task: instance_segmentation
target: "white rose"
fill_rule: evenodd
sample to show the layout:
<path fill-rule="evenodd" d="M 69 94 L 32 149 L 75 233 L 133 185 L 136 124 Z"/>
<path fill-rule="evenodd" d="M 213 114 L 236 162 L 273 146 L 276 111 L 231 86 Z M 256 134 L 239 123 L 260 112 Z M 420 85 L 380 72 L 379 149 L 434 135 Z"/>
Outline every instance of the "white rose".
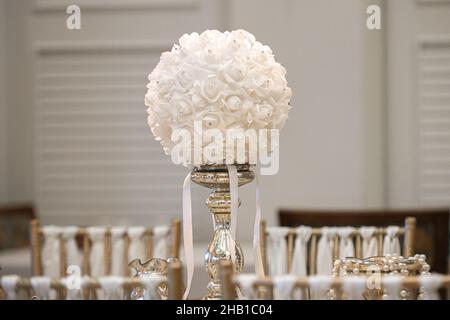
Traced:
<path fill-rule="evenodd" d="M 242 111 L 243 106 L 242 101 L 238 96 L 229 96 L 223 100 L 223 102 L 225 106 L 229 111 L 234 113 L 240 111 Z"/>
<path fill-rule="evenodd" d="M 206 115 L 205 116 L 203 119 L 203 123 L 205 127 L 209 129 L 216 128 L 218 127 L 221 121 L 219 115 L 216 113 L 210 113 Z"/>
<path fill-rule="evenodd" d="M 199 34 L 195 32 L 194 33 L 188 34 L 184 34 L 179 40 L 180 46 L 187 50 L 188 51 L 195 51 L 200 49 L 199 46 Z"/>
<path fill-rule="evenodd" d="M 177 61 L 177 56 L 171 52 L 164 52 L 161 54 L 160 61 L 162 65 L 172 65 L 176 63 Z"/>
<path fill-rule="evenodd" d="M 159 79 L 160 80 L 156 80 L 156 85 L 157 89 L 159 92 L 159 94 L 163 94 L 168 93 L 175 84 L 176 82 L 175 78 L 172 76 L 167 74 L 163 74 Z"/>
<path fill-rule="evenodd" d="M 201 96 L 209 102 L 211 103 L 215 102 L 219 99 L 221 94 L 222 84 L 216 77 L 210 77 L 205 80 L 204 80 L 199 83 L 200 87 L 200 92 Z"/>
<path fill-rule="evenodd" d="M 149 105 L 154 105 L 158 100 L 158 94 L 156 92 L 152 91 L 148 91 L 146 95 L 145 96 L 145 104 L 151 106 Z"/>
<path fill-rule="evenodd" d="M 230 46 L 234 49 L 238 50 L 242 50 L 249 49 L 254 44 L 255 40 L 254 36 L 244 30 L 235 30 L 237 31 L 232 31 L 230 34 L 230 39 L 229 46 Z"/>
<path fill-rule="evenodd" d="M 272 106 L 268 104 L 263 104 L 265 105 L 256 105 L 256 117 L 261 120 L 265 121 L 269 120 L 272 115 L 273 109 L 273 107 Z"/>
<path fill-rule="evenodd" d="M 218 109 L 216 110 L 209 111 L 209 110 L 198 113 L 195 118 L 196 121 L 201 121 L 202 123 L 203 128 L 207 129 L 211 129 L 216 128 L 220 129 L 224 128 L 224 124 L 221 115 L 220 111 Z"/>
<path fill-rule="evenodd" d="M 252 83 L 254 90 L 254 91 L 258 97 L 263 98 L 267 97 L 269 94 L 273 86 L 273 80 L 266 75 L 264 74 L 260 74 L 253 78 Z"/>
<path fill-rule="evenodd" d="M 224 66 L 223 71 L 223 75 L 226 81 L 230 83 L 236 84 L 243 80 L 245 76 L 245 68 L 243 64 L 236 61 L 230 61 Z"/>
<path fill-rule="evenodd" d="M 176 77 L 178 83 L 183 90 L 189 90 L 193 85 L 193 83 L 195 79 L 192 70 L 185 65 L 184 68 L 179 68 L 181 69 L 177 72 Z"/>
<path fill-rule="evenodd" d="M 193 94 L 191 98 L 191 100 L 194 106 L 198 109 L 203 109 L 207 107 L 207 101 L 204 99 L 198 94 Z"/>
<path fill-rule="evenodd" d="M 182 117 L 191 114 L 193 110 L 192 107 L 192 105 L 190 101 L 186 99 L 182 99 L 180 100 L 175 102 L 178 113 L 179 116 Z"/>

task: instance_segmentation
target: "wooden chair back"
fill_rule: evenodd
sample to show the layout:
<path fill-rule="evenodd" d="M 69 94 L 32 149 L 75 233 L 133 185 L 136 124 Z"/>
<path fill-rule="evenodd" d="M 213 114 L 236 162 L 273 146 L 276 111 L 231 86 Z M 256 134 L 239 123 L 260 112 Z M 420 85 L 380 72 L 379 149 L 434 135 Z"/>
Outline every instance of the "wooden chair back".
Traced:
<path fill-rule="evenodd" d="M 30 221 L 35 218 L 34 208 L 30 205 L 20 205 L 18 206 L 10 206 L 0 207 L 0 250 L 20 248 L 29 246 L 30 242 L 30 235 L 28 230 Z"/>
<path fill-rule="evenodd" d="M 399 228 L 398 236 L 402 239 L 403 245 L 403 256 L 414 256 L 414 243 L 416 223 L 416 219 L 413 217 L 406 217 L 404 221 L 404 226 Z M 307 264 L 308 266 L 308 274 L 312 275 L 316 274 L 317 256 L 317 244 L 321 235 L 321 227 L 313 227 L 308 250 L 309 251 Z M 268 232 L 266 222 L 262 220 L 261 227 L 261 243 L 263 263 L 265 274 L 268 274 L 267 257 L 267 238 Z M 295 227 L 291 227 L 287 236 L 287 258 L 288 274 L 291 270 L 294 250 L 295 232 Z M 357 226 L 353 235 L 352 235 L 355 245 L 355 256 L 359 258 L 364 258 L 362 255 L 362 237 Z M 377 227 L 375 234 L 377 240 L 378 256 L 382 255 L 383 242 L 386 231 L 386 227 Z M 336 236 L 333 243 L 333 260 L 339 259 L 339 237 Z M 328 225 L 327 223 L 322 226 Z"/>
<path fill-rule="evenodd" d="M 236 289 L 240 286 L 233 275 L 233 271 L 232 264 L 228 261 L 223 261 L 220 268 L 222 283 L 222 300 L 234 300 L 237 298 Z M 253 287 L 256 296 L 260 299 L 269 300 L 274 300 L 274 291 L 275 283 L 271 277 L 266 277 L 255 280 Z M 417 292 L 421 285 L 420 281 L 418 276 L 411 276 L 407 277 L 403 277 L 401 288 L 409 290 L 412 292 L 417 293 Z M 345 298 L 342 288 L 343 288 L 344 277 L 334 277 L 330 289 L 333 289 L 336 294 L 335 299 L 337 300 L 341 300 Z M 306 277 L 298 277 L 295 281 L 294 290 L 301 290 L 304 292 L 310 292 L 309 281 L 310 276 Z M 444 275 L 439 289 L 450 289 L 450 275 Z M 413 294 L 407 297 L 408 300 L 417 300 L 417 294 Z M 381 299 L 380 295 L 375 299 Z M 370 299 L 370 297 L 365 297 L 365 299 Z"/>
<path fill-rule="evenodd" d="M 31 243 L 32 265 L 32 274 L 36 276 L 43 275 L 42 247 L 44 239 L 40 223 L 37 219 L 31 220 Z M 83 259 L 82 272 L 86 275 L 90 275 L 90 260 L 91 242 L 85 227 L 79 229 L 77 236 L 77 242 L 81 243 Z M 180 251 L 181 227 L 181 221 L 178 219 L 172 219 L 170 231 L 172 241 L 170 251 L 170 256 L 178 259 Z M 104 265 L 105 275 L 110 275 L 112 266 L 112 255 L 111 234 L 107 230 L 104 239 Z M 59 240 L 60 248 L 59 256 L 60 276 L 63 277 L 66 275 L 67 265 L 67 257 L 65 243 L 64 239 L 60 236 Z M 148 228 L 143 235 L 144 239 L 145 247 L 146 260 L 153 258 L 153 237 L 152 228 Z M 126 233 L 124 236 L 124 269 L 130 276 L 128 265 L 130 261 L 128 261 L 128 252 L 130 240 Z"/>
<path fill-rule="evenodd" d="M 168 271 L 167 281 L 162 282 L 168 286 L 168 300 L 182 300 L 184 287 L 182 273 L 182 266 L 179 261 L 175 261 L 169 264 L 169 273 Z M 99 280 L 94 278 L 91 278 L 86 282 L 81 291 L 82 300 L 94 300 L 98 299 L 97 291 L 102 289 Z M 17 283 L 16 287 L 16 291 L 22 299 L 33 299 L 34 294 L 30 278 L 20 278 Z M 141 279 L 134 277 L 123 277 L 124 300 L 129 300 L 131 295 L 132 290 L 139 287 L 144 289 Z M 51 279 L 51 289 L 56 292 L 56 300 L 65 300 L 67 295 L 66 288 L 63 281 L 59 278 Z M 1 287 L 1 280 L 0 283 L 0 300 L 5 299 L 7 295 Z"/>
<path fill-rule="evenodd" d="M 303 209 L 287 210 L 283 209 L 279 211 L 279 219 L 280 225 L 284 226 L 293 227 L 301 225 L 306 225 L 314 227 L 331 226 L 344 226 L 348 225 L 357 227 L 367 225 L 383 227 L 390 225 L 402 225 L 407 217 L 412 217 L 416 218 L 416 227 L 414 231 L 414 239 L 408 240 L 411 243 L 415 253 L 425 254 L 433 272 L 444 274 L 448 274 L 449 230 L 449 208 L 422 208 L 418 209 L 412 209 L 358 210 L 354 209 L 344 210 L 311 210 Z"/>

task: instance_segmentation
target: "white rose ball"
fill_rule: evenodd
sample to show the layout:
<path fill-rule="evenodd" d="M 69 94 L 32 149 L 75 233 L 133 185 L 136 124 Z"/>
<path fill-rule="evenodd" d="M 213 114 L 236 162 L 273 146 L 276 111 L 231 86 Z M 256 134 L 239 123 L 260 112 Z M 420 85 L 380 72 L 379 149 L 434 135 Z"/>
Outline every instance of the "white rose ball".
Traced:
<path fill-rule="evenodd" d="M 175 44 L 170 52 L 162 53 L 159 63 L 148 77 L 149 81 L 145 98 L 145 104 L 148 108 L 148 123 L 156 140 L 161 143 L 166 154 L 170 154 L 175 144 L 171 139 L 173 131 L 182 128 L 188 130 L 194 137 L 194 121 L 200 121 L 203 129 L 220 129 L 226 138 L 226 130 L 234 128 L 247 129 L 281 129 L 286 121 L 290 107 L 289 102 L 293 93 L 287 85 L 285 68 L 275 60 L 271 48 L 256 41 L 253 35 L 243 30 L 220 32 L 216 30 L 207 30 L 200 34 L 196 33 L 186 34 L 179 39 L 179 44 Z"/>

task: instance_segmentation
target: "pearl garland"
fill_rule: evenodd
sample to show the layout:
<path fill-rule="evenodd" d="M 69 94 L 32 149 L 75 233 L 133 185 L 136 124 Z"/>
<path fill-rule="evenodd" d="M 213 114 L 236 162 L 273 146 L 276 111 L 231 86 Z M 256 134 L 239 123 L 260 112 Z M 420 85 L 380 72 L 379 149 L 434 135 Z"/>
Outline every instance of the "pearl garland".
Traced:
<path fill-rule="evenodd" d="M 430 275 L 430 266 L 426 261 L 426 255 L 422 254 L 417 254 L 413 257 L 405 258 L 403 256 L 395 254 L 387 254 L 383 257 L 372 257 L 364 259 L 352 258 L 346 258 L 339 260 L 335 260 L 332 272 L 333 277 L 344 276 L 360 276 L 362 270 L 368 270 L 368 266 L 378 266 L 384 274 L 399 275 L 403 277 L 418 275 Z M 400 292 L 400 296 L 401 300 L 407 300 L 410 296 L 411 292 L 404 288 Z M 425 296 L 425 288 L 419 287 L 417 299 L 423 300 Z M 328 293 L 329 299 L 336 299 L 336 294 L 334 289 L 330 289 Z M 382 299 L 386 300 L 390 299 L 389 295 L 383 289 Z"/>
<path fill-rule="evenodd" d="M 332 272 L 333 276 L 359 275 L 362 270 L 361 265 L 366 267 L 374 265 L 380 267 L 383 272 L 387 274 L 399 274 L 403 276 L 415 275 L 419 274 L 424 275 L 430 275 L 430 266 L 426 261 L 426 256 L 423 254 L 417 254 L 413 257 L 405 258 L 402 256 L 395 254 L 387 254 L 383 257 L 372 257 L 364 259 L 352 258 L 346 258 L 335 261 Z"/>

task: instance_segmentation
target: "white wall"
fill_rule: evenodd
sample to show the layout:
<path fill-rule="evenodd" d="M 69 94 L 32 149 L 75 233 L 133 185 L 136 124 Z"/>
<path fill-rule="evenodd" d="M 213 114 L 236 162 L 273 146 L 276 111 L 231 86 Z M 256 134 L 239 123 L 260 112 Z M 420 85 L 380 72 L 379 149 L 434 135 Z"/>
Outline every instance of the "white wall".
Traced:
<path fill-rule="evenodd" d="M 161 146 L 152 137 L 146 121 L 147 115 L 143 101 L 147 76 L 156 65 L 162 51 L 169 50 L 183 33 L 203 30 L 207 28 L 222 28 L 225 20 L 224 2 L 207 0 L 139 1 L 118 2 L 114 1 L 93 2 L 89 0 L 79 1 L 81 12 L 81 30 L 67 30 L 65 8 L 70 1 L 38 1 L 31 2 L 28 44 L 32 47 L 34 72 L 32 88 L 34 95 L 32 107 L 34 112 L 35 170 L 35 200 L 40 217 L 46 223 L 108 224 L 152 224 L 167 223 L 172 217 L 181 217 L 181 191 L 186 169 L 172 164 L 169 157 L 164 156 Z M 195 188 L 194 196 L 196 204 L 194 220 L 199 231 L 195 240 L 208 240 L 212 227 L 210 218 L 205 206 L 206 189 Z"/>
<path fill-rule="evenodd" d="M 271 46 L 277 59 L 286 66 L 288 80 L 293 90 L 292 108 L 289 119 L 281 133 L 281 159 L 280 172 L 275 176 L 262 178 L 264 212 L 270 223 L 276 223 L 276 211 L 281 207 L 285 208 L 312 207 L 322 208 L 384 206 L 385 157 L 383 135 L 384 130 L 383 31 L 368 31 L 365 21 L 367 4 L 359 0 L 345 1 L 255 1 L 234 1 L 231 17 L 232 28 L 245 28 L 255 33 L 257 39 Z"/>
<path fill-rule="evenodd" d="M 157 11 L 155 20 L 146 18 L 147 10 L 123 12 L 115 10 L 93 10 L 83 14 L 84 30 L 72 32 L 54 26 L 64 24 L 65 14 L 57 10 L 33 12 L 31 20 L 28 13 L 30 1 L 8 1 L 8 41 L 9 47 L 8 76 L 12 78 L 6 90 L 21 93 L 8 98 L 9 109 L 8 188 L 11 201 L 33 199 L 34 176 L 33 171 L 34 111 L 33 106 L 36 101 L 32 99 L 33 83 L 32 47 L 38 42 L 54 43 L 55 40 L 70 43 L 128 38 L 132 31 L 135 38 L 175 39 L 182 33 L 226 24 L 231 29 L 244 28 L 255 34 L 258 40 L 271 46 L 278 60 L 286 66 L 288 80 L 294 92 L 293 107 L 289 120 L 281 135 L 281 163 L 278 175 L 262 177 L 262 187 L 264 214 L 270 223 L 276 223 L 276 212 L 281 207 L 356 207 L 379 206 L 384 205 L 385 153 L 383 134 L 384 130 L 383 41 L 383 31 L 367 31 L 365 24 L 367 2 L 356 0 L 343 1 L 325 0 L 291 1 L 230 0 L 220 2 L 219 16 L 215 15 L 217 2 L 202 2 L 200 9 L 209 19 L 194 22 L 189 16 L 180 16 L 181 25 L 167 24 L 170 13 L 164 10 Z M 242 205 L 240 213 L 240 238 L 249 240 L 254 206 L 254 186 L 247 186 L 242 189 Z M 197 209 L 198 239 L 208 239 L 210 234 L 209 217 L 203 218 L 207 213 L 201 204 Z M 61 216 L 61 221 L 76 222 L 78 217 Z M 205 191 L 196 186 L 194 192 L 205 198 Z M 158 27 L 150 27 L 151 22 Z"/>
<path fill-rule="evenodd" d="M 6 76 L 7 80 L 4 87 L 6 93 L 7 113 L 7 143 L 8 147 L 7 154 L 7 162 L 8 202 L 13 204 L 33 201 L 34 176 L 33 169 L 33 141 L 34 123 L 33 118 L 34 114 L 32 97 L 33 93 L 32 85 L 33 79 L 32 53 L 29 38 L 30 15 L 27 10 L 31 2 L 22 0 L 16 1 L 5 0 L 6 11 L 4 9 L 6 29 Z"/>
<path fill-rule="evenodd" d="M 389 27 L 387 35 L 388 71 L 388 89 L 389 102 L 388 106 L 389 124 L 389 173 L 388 177 L 389 205 L 394 206 L 449 206 L 450 199 L 450 91 L 448 70 L 450 66 L 450 1 L 423 0 L 419 1 L 400 0 L 388 2 L 388 23 Z"/>
<path fill-rule="evenodd" d="M 0 0 L 0 204 L 7 202 L 7 119 L 6 90 L 5 84 L 6 76 L 6 70 L 5 66 L 6 60 L 6 19 L 5 0 Z"/>

